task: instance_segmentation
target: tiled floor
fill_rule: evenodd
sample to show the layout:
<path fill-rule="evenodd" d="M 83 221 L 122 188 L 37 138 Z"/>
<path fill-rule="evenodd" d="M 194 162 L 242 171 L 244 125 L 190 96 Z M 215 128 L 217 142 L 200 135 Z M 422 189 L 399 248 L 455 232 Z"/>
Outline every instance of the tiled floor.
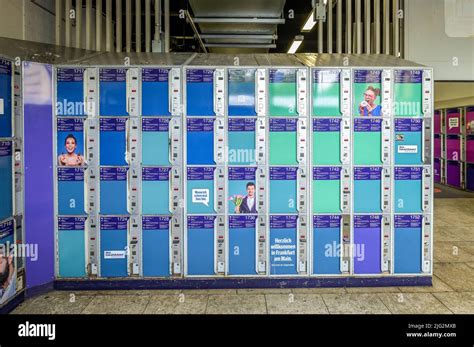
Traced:
<path fill-rule="evenodd" d="M 28 300 L 19 306 L 13 313 L 18 314 L 38 313 L 53 314 L 78 313 L 88 314 L 103 313 L 131 314 L 135 313 L 156 314 L 237 314 L 241 313 L 256 314 L 330 314 L 350 313 L 415 314 L 474 313 L 474 199 L 435 199 L 434 237 L 435 241 L 433 287 L 340 288 L 256 289 L 216 290 L 177 290 L 155 291 L 151 290 L 135 291 L 79 291 L 74 293 L 57 291 Z"/>

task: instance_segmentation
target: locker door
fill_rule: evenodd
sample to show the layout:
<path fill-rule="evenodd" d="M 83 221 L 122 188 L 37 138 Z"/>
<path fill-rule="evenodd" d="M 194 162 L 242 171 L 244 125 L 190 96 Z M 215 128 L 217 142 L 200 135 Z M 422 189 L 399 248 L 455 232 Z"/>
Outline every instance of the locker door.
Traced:
<path fill-rule="evenodd" d="M 341 212 L 341 183 L 340 179 L 341 173 L 341 167 L 313 167 L 313 212 L 318 213 L 337 213 Z"/>
<path fill-rule="evenodd" d="M 84 148 L 84 120 L 79 118 L 57 118 L 57 166 L 80 166 L 85 165 Z"/>
<path fill-rule="evenodd" d="M 474 164 L 466 164 L 466 189 L 472 191 L 474 191 Z"/>
<path fill-rule="evenodd" d="M 214 69 L 188 69 L 186 72 L 186 98 L 187 116 L 214 116 Z"/>
<path fill-rule="evenodd" d="M 434 157 L 437 158 L 442 158 L 442 135 L 434 135 Z"/>
<path fill-rule="evenodd" d="M 331 117 L 340 116 L 342 115 L 340 105 L 341 100 L 340 99 L 341 92 L 340 87 L 340 77 L 341 69 L 312 69 L 312 93 L 313 103 L 312 101 L 313 108 L 312 112 L 313 116 Z"/>
<path fill-rule="evenodd" d="M 422 273 L 422 230 L 423 216 L 419 215 L 395 215 L 394 250 L 394 273 Z"/>
<path fill-rule="evenodd" d="M 12 66 L 10 61 L 0 58 L 0 137 L 12 137 L 12 71 Z"/>
<path fill-rule="evenodd" d="M 422 116 L 421 106 L 422 104 L 422 70 L 395 70 L 394 75 L 394 90 L 395 112 L 395 116 L 408 117 L 413 117 Z"/>
<path fill-rule="evenodd" d="M 313 161 L 313 165 L 337 165 L 341 164 L 341 134 L 340 136 L 341 119 L 313 119 Z"/>
<path fill-rule="evenodd" d="M 356 167 L 354 170 L 354 212 L 359 213 L 375 213 L 382 212 L 381 203 L 381 195 L 382 191 L 381 189 L 382 167 Z"/>
<path fill-rule="evenodd" d="M 187 165 L 215 165 L 214 156 L 214 119 L 187 119 Z"/>
<path fill-rule="evenodd" d="M 354 70 L 353 97 L 353 114 L 366 117 L 369 116 L 377 117 L 382 115 L 381 99 L 380 95 L 381 87 L 381 74 L 382 70 Z"/>
<path fill-rule="evenodd" d="M 270 167 L 270 213 L 297 213 L 297 175 L 298 167 Z"/>
<path fill-rule="evenodd" d="M 474 106 L 472 106 L 466 108 L 465 122 L 466 124 L 466 134 L 469 135 L 474 135 Z"/>
<path fill-rule="evenodd" d="M 0 205 L 0 220 L 10 217 L 13 213 L 13 180 L 12 145 L 12 141 L 0 141 L 0 194 L 2 201 Z"/>
<path fill-rule="evenodd" d="M 187 216 L 187 275 L 215 275 L 214 264 L 214 245 L 215 223 L 215 216 Z"/>
<path fill-rule="evenodd" d="M 422 213 L 422 181 L 423 167 L 395 167 L 395 211 L 398 213 Z"/>
<path fill-rule="evenodd" d="M 142 164 L 150 166 L 166 165 L 170 165 L 169 155 L 170 143 L 169 128 L 170 118 L 164 118 L 155 119 L 151 118 L 142 118 Z"/>
<path fill-rule="evenodd" d="M 434 182 L 437 183 L 441 183 L 441 163 L 440 159 L 436 158 L 435 157 L 433 165 L 434 173 Z"/>
<path fill-rule="evenodd" d="M 240 214 L 257 213 L 257 206 L 256 173 L 256 167 L 228 167 L 228 190 L 229 194 L 228 213 L 233 214 L 235 213 Z"/>
<path fill-rule="evenodd" d="M 298 164 L 297 159 L 297 119 L 270 119 L 270 133 L 269 137 L 270 145 L 269 143 L 270 157 L 270 165 L 294 165 Z"/>
<path fill-rule="evenodd" d="M 340 274 L 341 272 L 340 264 L 341 258 L 341 215 L 313 215 L 313 259 L 312 274 Z"/>
<path fill-rule="evenodd" d="M 84 103 L 84 86 L 83 84 L 85 68 L 58 68 L 57 71 L 56 100 L 56 114 L 59 116 L 85 116 Z"/>
<path fill-rule="evenodd" d="M 441 129 L 442 129 L 441 115 L 440 111 L 435 111 L 434 116 L 434 134 L 440 134 L 442 133 Z"/>
<path fill-rule="evenodd" d="M 395 119 L 395 164 L 400 165 L 413 165 L 422 164 L 422 145 L 423 137 L 422 133 L 423 129 L 423 119 Z"/>
<path fill-rule="evenodd" d="M 255 165 L 256 161 L 256 145 L 255 141 L 256 137 L 255 131 L 256 119 L 231 118 L 228 121 L 228 163 L 231 165 Z"/>
<path fill-rule="evenodd" d="M 142 116 L 170 116 L 169 107 L 169 76 L 170 68 L 142 68 Z"/>
<path fill-rule="evenodd" d="M 455 135 L 457 134 L 461 134 L 461 116 L 460 111 L 457 107 L 453 109 L 448 109 L 446 112 L 446 134 L 451 134 Z"/>
<path fill-rule="evenodd" d="M 297 257 L 296 253 L 297 227 L 297 221 L 298 217 L 294 215 L 274 215 L 270 217 L 270 275 L 288 275 L 297 274 Z"/>
<path fill-rule="evenodd" d="M 354 271 L 355 274 L 377 274 L 381 272 L 381 231 L 382 215 L 354 215 L 354 247 L 353 251 Z"/>
<path fill-rule="evenodd" d="M 466 154 L 466 162 L 470 163 L 474 163 L 474 136 L 467 136 L 466 139 L 466 150 L 465 148 Z"/>
<path fill-rule="evenodd" d="M 457 161 L 446 161 L 446 183 L 449 185 L 456 187 L 461 187 L 461 163 Z"/>
<path fill-rule="evenodd" d="M 84 168 L 59 167 L 57 172 L 58 184 L 58 213 L 61 215 L 80 215 L 85 213 L 84 208 L 84 193 L 85 189 L 84 184 Z"/>
<path fill-rule="evenodd" d="M 142 214 L 170 214 L 170 200 L 169 196 L 170 186 L 170 167 L 142 167 Z"/>
<path fill-rule="evenodd" d="M 126 69 L 102 68 L 100 70 L 99 87 L 100 109 L 100 116 L 127 116 L 127 104 L 126 81 Z"/>
<path fill-rule="evenodd" d="M 128 168 L 118 167 L 100 167 L 100 210 L 101 214 L 127 214 L 127 178 Z"/>
<path fill-rule="evenodd" d="M 382 119 L 355 118 L 354 121 L 354 132 L 353 136 L 354 146 L 354 165 L 378 165 L 382 164 L 382 136 L 381 132 L 382 128 Z"/>
<path fill-rule="evenodd" d="M 144 216 L 142 219 L 142 233 L 143 243 L 142 247 L 143 259 L 143 275 L 146 277 L 166 277 L 170 276 L 170 216 Z"/>
<path fill-rule="evenodd" d="M 246 215 L 248 216 L 229 216 L 229 264 L 228 275 L 256 275 L 256 222 L 257 216 Z"/>
<path fill-rule="evenodd" d="M 297 116 L 297 90 L 296 79 L 297 69 L 270 69 L 269 74 L 269 112 L 270 116 Z"/>
<path fill-rule="evenodd" d="M 101 268 L 101 277 L 124 277 L 128 276 L 127 263 L 127 239 L 128 221 L 129 217 L 123 217 L 108 216 L 104 217 L 100 217 L 100 226 Z"/>
<path fill-rule="evenodd" d="M 457 161 L 461 159 L 461 140 L 459 136 L 457 135 L 448 135 L 446 139 L 446 159 L 448 160 L 452 160 Z"/>
<path fill-rule="evenodd" d="M 126 118 L 100 118 L 100 165 L 121 166 L 127 166 L 126 157 Z"/>
<path fill-rule="evenodd" d="M 228 116 L 256 116 L 255 105 L 255 77 L 256 69 L 230 69 L 228 72 Z"/>
<path fill-rule="evenodd" d="M 58 217 L 58 254 L 59 276 L 67 278 L 83 277 L 87 276 L 86 270 L 85 239 L 85 225 L 86 217 Z"/>
<path fill-rule="evenodd" d="M 215 213 L 214 204 L 214 191 L 215 187 L 214 180 L 214 167 L 187 167 L 187 213 Z"/>

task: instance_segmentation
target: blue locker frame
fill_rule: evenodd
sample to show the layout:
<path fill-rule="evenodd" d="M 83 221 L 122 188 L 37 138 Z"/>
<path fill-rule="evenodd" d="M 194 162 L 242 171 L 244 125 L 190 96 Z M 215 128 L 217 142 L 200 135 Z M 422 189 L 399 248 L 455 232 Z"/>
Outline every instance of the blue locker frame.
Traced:
<path fill-rule="evenodd" d="M 419 165 L 423 164 L 423 119 L 403 118 L 395 118 L 395 142 L 394 146 L 395 154 L 395 165 Z"/>
<path fill-rule="evenodd" d="M 188 118 L 187 121 L 186 142 L 187 152 L 187 165 L 215 165 L 214 156 L 214 119 L 206 118 Z"/>
<path fill-rule="evenodd" d="M 6 59 L 0 58 L 0 137 L 11 137 L 13 132 L 12 123 L 13 125 L 13 117 L 12 113 L 13 97 L 12 87 L 13 83 L 12 79 L 13 75 L 13 69 L 12 62 Z"/>
<path fill-rule="evenodd" d="M 170 200 L 169 196 L 170 192 L 170 175 L 171 167 L 142 167 L 142 214 L 147 215 L 170 214 L 170 205 L 169 207 Z"/>
<path fill-rule="evenodd" d="M 56 116 L 84 116 L 86 115 L 84 107 L 84 74 L 85 68 L 73 67 L 61 67 L 56 70 L 56 77 L 57 81 L 56 88 Z"/>
<path fill-rule="evenodd" d="M 86 213 L 84 208 L 85 204 L 84 192 L 85 192 L 84 178 L 85 168 L 79 167 L 57 167 L 58 211 L 59 215 L 82 215 Z"/>
<path fill-rule="evenodd" d="M 83 278 L 87 276 L 86 267 L 86 245 L 85 224 L 87 217 L 83 216 L 77 216 L 73 217 L 69 216 L 58 216 L 58 273 L 59 277 L 70 278 Z"/>
<path fill-rule="evenodd" d="M 411 274 L 418 274 L 422 272 L 422 235 L 423 215 L 394 215 L 394 273 Z"/>
<path fill-rule="evenodd" d="M 127 180 L 128 168 L 122 167 L 100 167 L 100 213 L 104 215 L 119 215 L 128 214 L 127 207 Z"/>
<path fill-rule="evenodd" d="M 169 109 L 169 76 L 170 68 L 142 68 L 142 77 L 141 82 L 142 86 L 141 90 L 142 102 L 142 109 L 141 116 L 171 116 Z"/>
<path fill-rule="evenodd" d="M 127 240 L 129 216 L 101 216 L 100 219 L 100 273 L 101 277 L 128 277 L 128 265 L 127 252 L 128 242 Z"/>
<path fill-rule="evenodd" d="M 216 216 L 187 216 L 186 245 L 186 263 L 187 275 L 193 276 L 196 275 L 215 275 L 215 270 L 214 266 L 215 262 L 215 253 L 214 249 L 215 235 L 215 220 Z"/>
<path fill-rule="evenodd" d="M 142 237 L 143 243 L 142 248 L 143 270 L 143 277 L 170 277 L 170 228 L 170 216 L 142 216 Z"/>
<path fill-rule="evenodd" d="M 100 165 L 109 166 L 127 166 L 126 155 L 126 148 L 127 144 L 126 133 L 126 118 L 100 118 Z"/>
<path fill-rule="evenodd" d="M 271 195 L 270 204 L 270 213 L 297 213 L 297 175 L 298 167 L 270 167 L 270 187 L 269 194 Z"/>
<path fill-rule="evenodd" d="M 337 275 L 341 274 L 340 266 L 341 256 L 341 235 L 342 215 L 313 215 L 312 242 L 312 275 Z"/>
<path fill-rule="evenodd" d="M 121 68 L 101 68 L 99 72 L 99 116 L 128 116 L 127 107 L 127 94 L 126 77 L 127 69 Z"/>
<path fill-rule="evenodd" d="M 186 69 L 186 116 L 215 116 L 214 107 L 214 69 L 192 68 L 194 69 Z"/>
<path fill-rule="evenodd" d="M 229 236 L 228 245 L 229 252 L 228 255 L 228 275 L 232 276 L 243 275 L 257 275 L 256 262 L 256 231 L 257 215 L 232 215 L 228 217 L 229 225 L 228 238 Z"/>
<path fill-rule="evenodd" d="M 270 275 L 298 275 L 297 266 L 297 226 L 298 216 L 294 215 L 270 215 L 270 235 L 269 239 L 270 261 Z"/>
<path fill-rule="evenodd" d="M 142 134 L 141 138 L 142 144 L 142 165 L 153 166 L 163 166 L 170 165 L 170 143 L 169 128 L 170 118 L 142 118 Z"/>
<path fill-rule="evenodd" d="M 255 93 L 256 89 L 255 80 L 256 68 L 248 68 L 244 69 L 228 69 L 228 116 L 256 116 L 257 114 L 255 110 Z"/>
<path fill-rule="evenodd" d="M 187 202 L 186 201 L 187 213 L 192 214 L 198 214 L 215 213 L 214 205 L 215 193 L 214 181 L 215 167 L 188 167 L 187 170 L 186 196 Z M 201 195 L 197 200 L 201 201 L 193 203 L 193 190 L 202 190 L 207 188 L 209 201 L 206 206 L 205 200 L 205 196 Z"/>
<path fill-rule="evenodd" d="M 422 204 L 423 184 L 422 180 L 423 174 L 423 167 L 395 167 L 394 176 L 394 193 L 395 213 L 422 213 Z"/>

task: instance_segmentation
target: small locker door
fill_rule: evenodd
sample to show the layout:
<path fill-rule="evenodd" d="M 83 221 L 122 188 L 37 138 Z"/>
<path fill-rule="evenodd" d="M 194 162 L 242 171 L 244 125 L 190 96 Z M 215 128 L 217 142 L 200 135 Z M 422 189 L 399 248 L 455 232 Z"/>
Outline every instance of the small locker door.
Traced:
<path fill-rule="evenodd" d="M 58 186 L 58 214 L 63 215 L 81 215 L 85 213 L 84 208 L 84 193 L 85 189 L 84 184 L 84 168 L 78 167 L 59 167 L 57 172 Z"/>
<path fill-rule="evenodd" d="M 228 167 L 228 190 L 229 194 L 228 211 L 229 214 L 242 214 L 257 213 L 257 201 L 256 178 L 256 167 Z"/>
<path fill-rule="evenodd" d="M 474 191 L 474 164 L 468 164 L 470 163 L 466 164 L 466 189 L 472 191 Z"/>
<path fill-rule="evenodd" d="M 0 205 L 0 220 L 10 217 L 13 213 L 13 172 L 12 141 L 0 141 L 0 194 L 2 201 Z"/>
<path fill-rule="evenodd" d="M 422 235 L 423 215 L 395 215 L 394 218 L 395 225 L 394 238 L 394 272 L 397 273 L 407 274 L 412 273 L 422 273 Z"/>
<path fill-rule="evenodd" d="M 442 130 L 442 122 L 441 111 L 438 110 L 434 112 L 434 134 L 440 134 L 442 133 L 441 128 Z"/>
<path fill-rule="evenodd" d="M 466 137 L 466 149 L 465 147 L 466 155 L 466 162 L 470 163 L 474 163 L 474 136 L 472 135 L 470 135 Z"/>
<path fill-rule="evenodd" d="M 129 217 L 121 216 L 102 216 L 100 219 L 100 230 L 101 264 L 101 277 L 124 277 L 128 276 L 127 263 L 127 239 L 128 221 Z"/>
<path fill-rule="evenodd" d="M 56 71 L 57 75 L 56 94 L 56 116 L 85 116 L 84 101 L 84 86 L 83 82 L 85 68 L 58 68 Z"/>
<path fill-rule="evenodd" d="M 215 216 L 187 216 L 187 275 L 201 275 L 203 276 L 215 274 L 214 265 L 215 262 L 214 257 Z"/>
<path fill-rule="evenodd" d="M 127 214 L 127 182 L 128 168 L 118 167 L 100 167 L 100 210 L 101 214 Z"/>
<path fill-rule="evenodd" d="M 270 165 L 294 165 L 298 164 L 297 159 L 297 119 L 270 119 L 270 133 L 269 137 Z"/>
<path fill-rule="evenodd" d="M 423 119 L 395 119 L 395 164 L 400 165 L 418 165 L 423 163 Z"/>
<path fill-rule="evenodd" d="M 187 213 L 215 213 L 214 201 L 215 179 L 214 181 L 215 167 L 187 167 Z"/>
<path fill-rule="evenodd" d="M 100 165 L 121 166 L 127 166 L 126 157 L 126 118 L 100 118 Z"/>
<path fill-rule="evenodd" d="M 313 119 L 313 143 L 312 147 L 313 157 L 313 165 L 341 165 L 341 136 L 340 132 L 341 128 L 341 120 L 333 118 L 331 119 Z"/>
<path fill-rule="evenodd" d="M 255 131 L 256 123 L 256 119 L 234 118 L 228 118 L 228 163 L 231 165 L 255 165 L 256 161 L 256 135 Z"/>
<path fill-rule="evenodd" d="M 341 212 L 341 167 L 313 167 L 313 213 L 337 213 Z"/>
<path fill-rule="evenodd" d="M 257 216 L 253 215 L 248 215 L 244 216 L 229 216 L 229 262 L 228 275 L 257 275 L 256 264 L 256 222 Z"/>
<path fill-rule="evenodd" d="M 377 213 L 382 212 L 381 200 L 382 188 L 381 190 L 382 168 L 380 167 L 354 167 L 354 212 L 359 213 Z"/>
<path fill-rule="evenodd" d="M 446 159 L 449 160 L 457 161 L 461 159 L 461 138 L 457 135 L 447 135 L 446 142 Z"/>
<path fill-rule="evenodd" d="M 381 239 L 382 215 L 354 215 L 354 228 L 353 232 L 354 238 L 354 247 L 353 251 L 354 271 L 355 274 L 377 274 L 381 272 Z"/>
<path fill-rule="evenodd" d="M 422 70 L 395 70 L 394 75 L 394 90 L 395 112 L 395 116 L 408 117 L 413 117 L 422 116 L 421 109 L 422 101 Z"/>
<path fill-rule="evenodd" d="M 256 116 L 255 105 L 255 92 L 256 88 L 255 83 L 255 79 L 256 69 L 228 69 L 228 116 Z"/>
<path fill-rule="evenodd" d="M 441 183 L 441 163 L 440 159 L 436 158 L 435 158 L 433 163 L 434 175 L 434 182 L 437 183 Z"/>
<path fill-rule="evenodd" d="M 285 69 L 269 69 L 269 112 L 270 116 L 297 116 L 297 85 L 296 81 L 297 69 Z"/>
<path fill-rule="evenodd" d="M 79 118 L 57 118 L 57 166 L 80 166 L 85 165 L 84 148 L 84 120 Z"/>
<path fill-rule="evenodd" d="M 461 186 L 461 163 L 457 161 L 446 161 L 446 182 L 448 185 L 460 188 Z"/>
<path fill-rule="evenodd" d="M 435 133 L 434 138 L 434 157 L 437 158 L 442 158 L 442 135 L 436 135 Z"/>
<path fill-rule="evenodd" d="M 422 183 L 423 167 L 395 167 L 395 211 L 398 213 L 422 213 Z"/>
<path fill-rule="evenodd" d="M 143 261 L 143 276 L 148 277 L 166 277 L 170 276 L 170 216 L 142 216 L 142 233 L 143 243 L 142 247 Z"/>
<path fill-rule="evenodd" d="M 354 146 L 354 165 L 382 165 L 382 119 L 355 118 L 354 121 L 354 132 L 353 136 Z"/>
<path fill-rule="evenodd" d="M 5 59 L 0 58 L 0 137 L 12 137 L 12 97 L 13 99 L 12 90 L 12 66 L 11 62 Z"/>
<path fill-rule="evenodd" d="M 214 69 L 186 69 L 186 98 L 187 116 L 215 116 L 214 107 Z"/>
<path fill-rule="evenodd" d="M 192 118 L 194 119 L 187 119 L 187 165 L 215 165 L 214 156 L 214 119 Z"/>
<path fill-rule="evenodd" d="M 381 90 L 381 74 L 382 70 L 354 70 L 353 89 L 353 114 L 364 117 L 375 117 L 382 116 L 381 97 L 380 98 Z"/>
<path fill-rule="evenodd" d="M 446 112 L 446 134 L 451 135 L 456 135 L 461 134 L 461 116 L 460 111 L 457 107 L 452 109 L 448 109 Z"/>
<path fill-rule="evenodd" d="M 466 134 L 469 135 L 474 135 L 474 106 L 472 106 L 466 108 L 465 120 L 466 126 Z"/>
<path fill-rule="evenodd" d="M 126 75 L 127 69 L 103 68 L 100 71 L 99 83 L 100 113 L 101 116 L 128 116 L 127 108 Z"/>
<path fill-rule="evenodd" d="M 170 136 L 169 129 L 170 118 L 142 118 L 142 164 L 150 166 L 170 165 Z"/>
<path fill-rule="evenodd" d="M 270 275 L 292 275 L 297 274 L 297 223 L 298 217 L 295 215 L 272 215 L 270 218 Z"/>
<path fill-rule="evenodd" d="M 151 215 L 156 214 L 170 214 L 170 200 L 169 196 L 170 188 L 170 167 L 142 167 L 142 213 Z"/>
<path fill-rule="evenodd" d="M 340 105 L 341 101 L 340 98 L 341 94 L 340 81 L 340 77 L 341 69 L 312 69 L 312 106 L 313 108 L 312 112 L 313 116 L 331 117 L 340 116 L 342 115 Z"/>
<path fill-rule="evenodd" d="M 141 90 L 142 94 L 142 116 L 170 116 L 169 105 L 169 99 L 170 95 L 169 90 L 169 76 L 170 68 L 142 68 L 142 86 Z"/>
<path fill-rule="evenodd" d="M 269 190 L 270 197 L 270 213 L 297 213 L 297 175 L 298 167 L 270 167 L 270 192 Z"/>
<path fill-rule="evenodd" d="M 341 274 L 341 215 L 313 215 L 313 255 L 312 274 Z"/>
<path fill-rule="evenodd" d="M 58 251 L 59 277 L 70 278 L 87 276 L 86 269 L 86 258 L 85 251 L 86 247 L 85 242 L 85 225 L 86 217 L 58 217 Z"/>

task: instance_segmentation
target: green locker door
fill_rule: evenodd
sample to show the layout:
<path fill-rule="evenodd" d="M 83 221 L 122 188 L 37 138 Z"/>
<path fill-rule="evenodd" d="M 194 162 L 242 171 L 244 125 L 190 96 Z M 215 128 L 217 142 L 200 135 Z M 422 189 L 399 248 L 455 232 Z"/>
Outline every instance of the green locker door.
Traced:
<path fill-rule="evenodd" d="M 330 117 L 341 116 L 340 103 L 340 77 L 341 69 L 313 69 L 312 72 L 312 115 L 315 116 Z"/>
<path fill-rule="evenodd" d="M 381 131 L 382 119 L 370 118 L 354 118 L 354 134 L 353 138 L 354 144 L 354 165 L 378 165 L 382 164 L 382 136 Z"/>
<path fill-rule="evenodd" d="M 333 118 L 329 119 L 323 118 L 313 119 L 313 140 L 312 145 L 313 161 L 313 165 L 337 165 L 341 164 L 341 139 L 340 135 L 341 119 Z"/>
<path fill-rule="evenodd" d="M 297 116 L 297 88 L 296 81 L 297 69 L 271 69 L 269 72 L 269 112 L 270 116 Z"/>
<path fill-rule="evenodd" d="M 270 119 L 270 133 L 269 137 L 270 145 L 270 165 L 294 165 L 298 164 L 297 159 L 297 119 Z"/>
<path fill-rule="evenodd" d="M 395 116 L 408 117 L 413 117 L 422 116 L 421 106 L 422 104 L 422 70 L 396 70 L 394 76 L 395 83 L 394 86 L 395 112 Z"/>
<path fill-rule="evenodd" d="M 341 213 L 341 182 L 340 184 L 341 167 L 313 167 L 313 213 Z"/>

